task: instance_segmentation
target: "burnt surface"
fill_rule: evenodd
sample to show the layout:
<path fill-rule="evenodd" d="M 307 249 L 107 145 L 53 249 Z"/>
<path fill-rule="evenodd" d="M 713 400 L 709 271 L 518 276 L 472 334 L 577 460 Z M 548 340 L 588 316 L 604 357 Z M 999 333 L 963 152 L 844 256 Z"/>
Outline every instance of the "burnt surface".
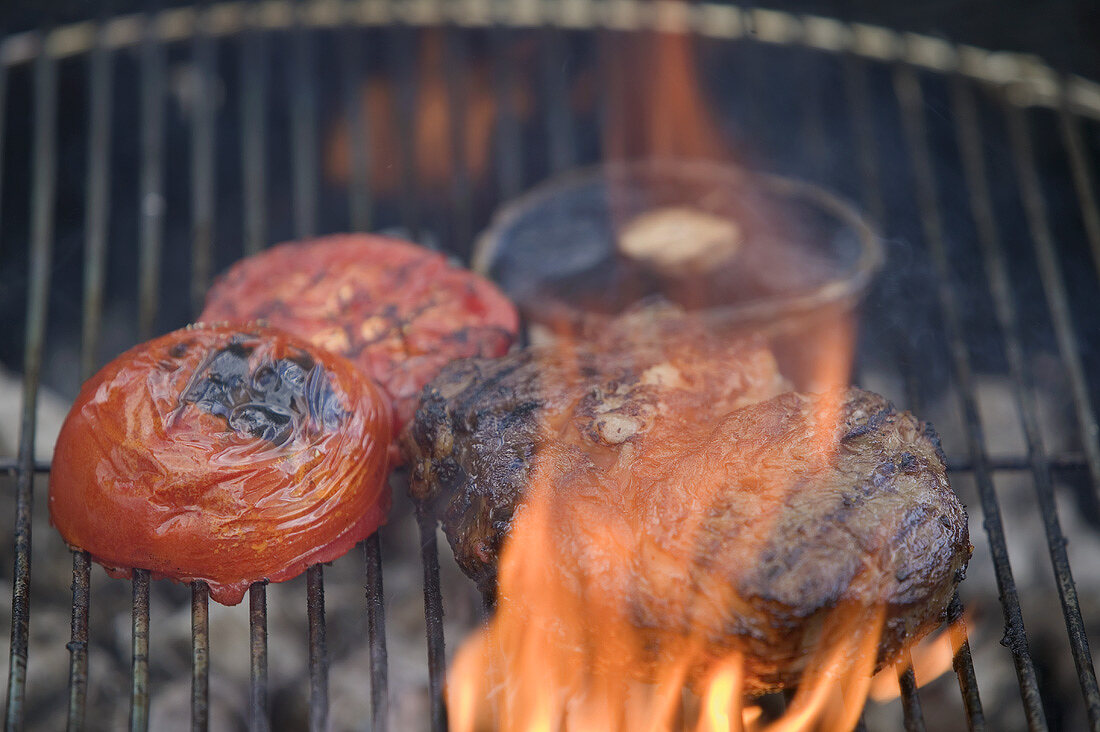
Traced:
<path fill-rule="evenodd" d="M 180 398 L 181 405 L 192 403 L 207 412 L 225 418 L 228 427 L 241 434 L 268 441 L 277 446 L 283 444 L 302 428 L 310 425 L 327 432 L 339 427 L 345 416 L 334 393 L 325 369 L 304 352 L 293 357 L 275 360 L 265 359 L 257 365 L 249 364 L 254 347 L 235 340 L 227 347 L 211 354 L 195 372 L 190 383 Z"/>
<path fill-rule="evenodd" d="M 759 692 L 796 683 L 811 650 L 830 632 L 831 615 L 842 607 L 886 608 L 885 630 L 879 649 L 879 665 L 891 661 L 905 642 L 937 627 L 971 554 L 966 512 L 949 486 L 941 453 L 931 428 L 876 394 L 856 389 L 817 395 L 789 392 L 770 361 L 728 348 L 718 360 L 719 346 L 688 333 L 667 343 L 668 351 L 651 347 L 561 351 L 527 349 L 494 361 L 473 360 L 452 364 L 429 386 L 407 437 L 413 495 L 438 514 L 460 565 L 486 593 L 495 593 L 500 553 L 527 498 L 548 495 L 560 520 L 550 529 L 559 553 L 558 571 L 579 577 L 595 607 L 623 607 L 657 657 L 700 633 L 714 659 L 734 648 L 746 653 L 746 687 Z M 608 536 L 630 548 L 631 563 L 607 554 Z M 740 385 L 706 379 L 740 370 L 746 375 Z"/>

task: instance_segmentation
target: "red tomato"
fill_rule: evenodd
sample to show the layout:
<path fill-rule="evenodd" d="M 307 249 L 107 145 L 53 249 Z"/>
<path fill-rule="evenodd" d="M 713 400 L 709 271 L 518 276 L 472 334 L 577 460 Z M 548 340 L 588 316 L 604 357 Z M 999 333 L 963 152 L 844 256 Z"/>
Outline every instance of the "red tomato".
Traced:
<path fill-rule="evenodd" d="M 506 353 L 519 329 L 516 308 L 493 284 L 473 273 L 451 265 L 443 255 L 409 243 L 376 235 L 350 234 L 325 237 L 308 242 L 283 244 L 237 263 L 216 282 L 208 294 L 202 322 L 266 322 L 352 359 L 390 394 L 394 404 L 395 434 L 414 414 L 422 387 L 453 359 L 476 356 L 493 357 Z"/>
<path fill-rule="evenodd" d="M 339 557 L 383 523 L 391 501 L 386 481 L 392 419 L 387 397 L 348 361 L 273 328 L 196 326 L 173 332 L 138 346 L 116 358 L 85 384 L 61 431 L 54 454 L 49 497 L 51 520 L 71 546 L 86 550 L 114 576 L 128 576 L 132 567 L 180 581 L 205 580 L 215 601 L 231 605 L 240 602 L 250 584 L 259 580 L 284 581 L 300 574 L 307 566 Z"/>

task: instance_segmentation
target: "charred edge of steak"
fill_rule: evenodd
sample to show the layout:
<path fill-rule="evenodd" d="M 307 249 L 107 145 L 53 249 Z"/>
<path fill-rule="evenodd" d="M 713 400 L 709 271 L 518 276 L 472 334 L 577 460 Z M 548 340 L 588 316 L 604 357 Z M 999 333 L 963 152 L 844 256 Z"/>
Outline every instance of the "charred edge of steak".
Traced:
<path fill-rule="evenodd" d="M 504 359 L 471 358 L 452 362 L 423 390 L 416 415 L 402 437 L 404 451 L 410 458 L 410 496 L 440 521 L 460 566 L 488 597 L 495 594 L 496 562 L 511 525 L 513 511 L 522 498 L 535 450 L 541 439 L 541 420 L 544 403 L 540 393 L 539 365 L 533 353 L 523 352 Z"/>
<path fill-rule="evenodd" d="M 826 515 L 823 522 L 842 530 L 850 512 L 877 495 L 897 490 L 897 480 L 917 480 L 929 493 L 930 502 L 913 503 L 900 518 L 885 547 L 874 545 L 868 553 L 896 561 L 891 575 L 885 575 L 871 586 L 880 589 L 878 600 L 884 609 L 884 623 L 877 653 L 876 671 L 897 660 L 906 643 L 926 635 L 948 619 L 948 605 L 959 584 L 963 581 L 973 548 L 969 540 L 967 513 L 946 481 L 946 466 L 940 440 L 931 425 L 897 409 L 889 401 L 873 393 L 851 389 L 845 402 L 839 449 L 873 455 L 876 461 L 871 472 L 844 494 L 840 507 Z M 830 580 L 828 571 L 818 579 L 826 583 L 820 595 L 803 586 L 794 594 L 776 593 L 771 581 L 738 588 L 742 596 L 781 633 L 805 633 L 801 646 L 816 644 L 807 628 L 822 629 L 824 624 L 812 620 L 826 618 L 843 606 L 875 606 L 875 594 L 863 595 L 859 590 L 866 567 L 845 581 Z M 759 692 L 773 691 L 797 683 L 801 662 L 789 668 L 767 662 L 766 655 L 773 648 L 762 647 L 756 658 L 762 663 L 753 682 Z M 799 553 L 790 543 L 776 547 L 781 554 Z"/>

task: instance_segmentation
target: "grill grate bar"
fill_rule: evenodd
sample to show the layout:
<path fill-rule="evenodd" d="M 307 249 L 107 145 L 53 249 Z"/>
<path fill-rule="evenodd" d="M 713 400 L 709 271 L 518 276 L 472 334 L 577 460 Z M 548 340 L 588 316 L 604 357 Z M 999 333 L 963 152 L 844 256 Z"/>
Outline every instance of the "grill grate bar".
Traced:
<path fill-rule="evenodd" d="M 467 50 L 463 40 L 458 33 L 446 33 L 444 37 L 446 62 L 444 71 L 446 78 L 451 160 L 452 166 L 451 197 L 454 219 L 453 234 L 457 249 L 464 246 L 470 241 L 472 229 L 472 200 L 469 170 L 466 155 L 466 127 L 468 80 L 463 71 L 468 65 Z"/>
<path fill-rule="evenodd" d="M 419 66 L 413 52 L 416 47 L 416 31 L 396 26 L 393 32 L 398 36 L 389 45 L 387 59 L 390 74 L 389 79 L 394 85 L 394 103 L 392 113 L 395 117 L 400 173 L 400 220 L 413 242 L 420 239 L 420 214 L 417 202 L 416 150 L 414 137 L 417 131 L 416 98 L 416 76 Z"/>
<path fill-rule="evenodd" d="M 98 362 L 97 350 L 100 339 L 107 240 L 109 195 L 110 191 L 109 164 L 111 152 L 112 56 L 102 43 L 98 43 L 92 53 L 89 92 L 91 107 L 88 153 L 88 172 L 85 191 L 87 205 L 85 214 L 84 293 L 82 335 L 81 375 L 85 380 L 93 374 Z"/>
<path fill-rule="evenodd" d="M 910 650 L 906 649 L 901 662 L 897 664 L 898 678 L 903 714 L 905 732 L 924 732 L 923 712 L 917 688 Z M 923 412 L 924 408 L 914 370 L 915 360 L 912 347 L 895 333 L 893 346 L 899 357 L 900 370 L 902 371 L 906 400 L 910 408 L 918 412 Z"/>
<path fill-rule="evenodd" d="M 214 110 L 212 104 L 214 78 L 215 50 L 213 41 L 201 20 L 193 37 L 192 58 L 198 75 L 193 81 L 195 90 L 191 122 L 191 148 L 192 268 L 190 290 L 192 317 L 198 318 L 211 277 L 215 182 L 214 169 Z M 197 732 L 207 730 L 209 722 L 209 589 L 204 581 L 192 581 L 191 586 L 192 645 L 191 728 Z"/>
<path fill-rule="evenodd" d="M 249 732 L 270 732 L 270 719 L 268 707 L 267 620 L 266 582 L 256 582 L 249 588 L 250 647 Z"/>
<path fill-rule="evenodd" d="M 17 475 L 22 469 L 19 457 L 0 460 L 0 473 L 7 475 Z M 49 461 L 36 461 L 32 462 L 31 470 L 35 473 L 49 473 L 51 468 Z"/>
<path fill-rule="evenodd" d="M 843 58 L 843 76 L 846 99 L 848 103 L 855 138 L 859 141 L 857 158 L 861 179 L 861 190 L 864 207 L 870 219 L 875 225 L 880 226 L 885 220 L 885 208 L 879 183 L 877 156 L 874 147 L 874 136 L 867 93 L 867 74 L 865 62 L 856 56 L 848 55 Z"/>
<path fill-rule="evenodd" d="M 159 307 L 160 281 L 165 203 L 164 190 L 165 151 L 164 147 L 165 119 L 165 51 L 158 39 L 154 16 L 146 16 L 145 34 L 141 54 L 141 136 L 139 288 L 139 337 L 146 341 L 154 334 Z M 130 732 L 142 732 L 149 728 L 149 669 L 148 664 L 150 571 L 135 568 L 132 572 L 132 655 Z"/>
<path fill-rule="evenodd" d="M 981 49 L 968 46 L 954 47 L 938 37 L 914 33 L 899 34 L 887 28 L 859 23 L 838 22 L 815 16 L 800 16 L 781 11 L 745 11 L 721 2 L 699 2 L 685 18 L 674 18 L 663 12 L 650 12 L 653 0 L 619 0 L 613 8 L 603 8 L 598 0 L 573 0 L 565 12 L 544 12 L 543 25 L 568 30 L 602 31 L 606 29 L 640 31 L 683 32 L 694 24 L 702 37 L 723 41 L 752 40 L 771 45 L 850 53 L 877 62 L 893 58 L 939 73 L 950 70 L 979 82 L 1012 83 L 1020 104 L 1056 109 L 1064 96 L 1051 91 L 1050 79 L 1058 73 L 1031 55 Z M 472 28 L 499 26 L 527 29 L 537 25 L 529 2 L 495 4 L 482 0 L 455 3 L 425 0 L 410 5 L 392 0 L 365 0 L 351 4 L 349 18 L 361 26 L 393 26 L 402 21 L 422 27 L 453 23 Z M 333 0 L 265 0 L 259 25 L 272 29 L 283 29 L 297 7 L 306 27 L 323 28 L 333 25 Z M 88 23 L 76 23 L 56 28 L 45 51 L 57 59 L 87 53 L 94 41 Z M 155 15 L 160 22 L 158 39 L 169 43 L 192 33 L 199 14 L 188 8 L 166 8 Z M 10 35 L 0 49 L 0 65 L 17 66 L 33 60 L 40 52 L 32 31 Z M 1066 77 L 1067 94 L 1082 114 L 1095 118 L 1100 112 L 1097 83 L 1072 74 Z M 237 33 L 247 24 L 239 2 L 228 0 L 211 4 L 203 12 L 219 19 L 212 32 L 223 37 Z M 115 18 L 110 24 L 112 48 L 125 48 L 136 44 L 132 15 Z"/>
<path fill-rule="evenodd" d="M 4 163 L 5 135 L 5 122 L 7 114 L 7 99 L 8 69 L 6 65 L 0 63 L 0 171 Z M 0 175 L 0 224 L 3 220 L 2 213 L 3 192 L 2 187 L 2 175 Z"/>
<path fill-rule="evenodd" d="M 200 732 L 208 728 L 209 670 L 209 592 L 207 584 L 202 581 L 192 581 L 191 586 L 192 644 L 192 682 L 191 705 L 191 726 L 193 731 Z"/>
<path fill-rule="evenodd" d="M 1059 114 L 1060 128 L 1081 210 L 1084 226 L 1097 272 L 1100 276 L 1100 211 L 1098 207 L 1095 183 L 1089 167 L 1085 159 L 1084 144 L 1078 123 L 1063 103 Z M 1096 476 L 1100 474 L 1100 455 L 1089 464 L 1098 466 L 1093 468 L 1094 484 L 1100 484 Z"/>
<path fill-rule="evenodd" d="M 619 45 L 618 36 L 614 31 L 600 30 L 593 34 L 596 75 L 598 82 L 598 88 L 604 89 L 608 92 L 598 96 L 595 106 L 596 127 L 598 134 L 598 151 L 601 161 L 614 159 L 614 149 L 609 138 L 609 131 L 615 126 L 616 115 L 620 113 L 617 107 L 624 106 L 623 100 L 617 99 L 615 94 L 617 73 L 616 62 Z"/>
<path fill-rule="evenodd" d="M 924 732 L 923 712 L 917 688 L 910 650 L 906 649 L 901 662 L 897 665 L 898 679 L 903 713 L 904 729 L 908 732 Z M 899 356 L 900 371 L 902 371 L 906 400 L 910 408 L 918 412 L 924 412 L 924 407 L 914 369 L 915 359 L 912 346 L 895 332 L 893 339 L 895 349 Z"/>
<path fill-rule="evenodd" d="M 158 312 L 159 282 L 163 241 L 163 222 L 165 203 L 163 192 L 164 160 L 164 103 L 165 73 L 164 46 L 158 42 L 153 17 L 148 16 L 141 56 L 141 191 L 138 209 L 141 213 L 139 267 L 139 335 L 143 341 L 152 337 Z"/>
<path fill-rule="evenodd" d="M 1030 729 L 1045 729 L 1046 725 L 1033 664 L 1028 647 L 1018 596 L 1011 568 L 999 504 L 986 457 L 984 432 L 976 400 L 970 361 L 955 294 L 950 285 L 950 268 L 936 196 L 936 186 L 923 115 L 925 107 L 920 82 L 913 67 L 897 66 L 894 75 L 895 92 L 902 114 L 902 126 L 914 170 L 923 237 L 937 274 L 936 293 L 943 325 L 948 336 L 951 365 L 967 430 L 967 442 L 978 490 L 1006 624 L 1006 637 L 1010 643 L 1028 723 Z"/>
<path fill-rule="evenodd" d="M 82 551 L 73 551 L 73 562 L 71 640 L 67 647 L 70 652 L 69 697 L 67 728 L 70 732 L 83 729 L 84 725 L 88 679 L 88 626 L 90 583 L 90 554 Z"/>
<path fill-rule="evenodd" d="M 366 593 L 368 617 L 368 639 L 370 658 L 372 715 L 371 729 L 375 732 L 384 732 L 388 727 L 388 685 L 387 650 L 385 632 L 384 597 L 380 538 L 377 531 L 364 542 Z"/>
<path fill-rule="evenodd" d="M 816 76 L 819 60 L 816 54 L 802 62 L 807 66 L 801 75 L 806 92 L 803 96 L 802 128 L 801 132 L 805 139 L 805 153 L 808 164 L 809 175 L 816 184 L 827 180 L 829 153 L 829 144 L 824 121 L 827 117 L 827 94 L 831 93 L 827 85 L 820 82 Z"/>
<path fill-rule="evenodd" d="M 8 729 L 22 729 L 29 635 L 29 615 L 31 528 L 31 516 L 33 504 L 33 463 L 37 400 L 49 299 L 50 272 L 53 246 L 53 218 L 56 189 L 56 69 L 53 61 L 39 60 L 35 67 L 33 187 L 30 253 L 22 408 L 18 454 L 20 468 L 16 476 L 15 551 L 10 658 L 6 721 Z"/>
<path fill-rule="evenodd" d="M 873 124 L 867 99 L 867 80 L 864 62 L 853 56 L 844 59 L 844 85 L 853 132 L 858 143 L 858 153 L 864 203 L 873 225 L 879 226 L 885 219 L 885 205 L 878 184 L 878 157 L 875 150 Z M 955 667 L 970 729 L 974 729 L 973 720 L 984 718 L 975 682 L 964 690 L 964 678 L 976 679 L 971 656 L 968 652 L 965 656 L 957 657 Z M 915 677 L 907 679 L 903 665 L 899 679 L 905 728 L 923 729 L 923 714 L 916 688 Z M 898 353 L 908 403 L 914 409 L 921 410 L 921 399 L 913 367 L 913 355 L 903 339 L 895 338 L 894 348 Z M 912 661 L 908 658 L 908 673 L 912 676 Z"/>
<path fill-rule="evenodd" d="M 249 255 L 259 252 L 264 246 L 266 239 L 265 202 L 266 194 L 264 167 L 266 139 L 266 92 L 268 80 L 265 34 L 253 28 L 244 32 L 240 71 L 241 83 L 241 126 L 242 180 L 244 203 L 244 254 Z M 250 8 L 253 17 L 259 12 L 254 8 Z"/>
<path fill-rule="evenodd" d="M 911 654 L 907 648 L 897 664 L 897 671 L 904 716 L 904 728 L 906 732 L 924 732 L 925 727 L 921 705 L 919 698 Z"/>
<path fill-rule="evenodd" d="M 560 32 L 553 29 L 544 29 L 541 46 L 543 50 L 543 83 L 545 88 L 546 110 L 546 122 L 548 134 L 550 169 L 554 173 L 561 173 L 573 166 L 575 161 L 575 133 L 568 105 L 569 92 L 566 81 L 566 70 L 565 40 Z"/>
<path fill-rule="evenodd" d="M 317 139 L 316 122 L 317 95 L 314 87 L 315 67 L 312 41 L 305 27 L 297 21 L 292 31 L 290 72 L 291 125 L 293 165 L 293 201 L 295 238 L 304 239 L 314 236 L 316 229 L 317 190 L 318 186 L 316 145 Z"/>
<path fill-rule="evenodd" d="M 215 76 L 214 71 L 216 49 L 204 23 L 200 23 L 193 38 L 193 61 L 198 74 L 194 81 L 194 94 L 191 124 L 191 154 L 192 254 L 191 303 L 192 316 L 196 318 L 202 311 L 205 295 L 211 279 L 215 190 L 214 162 L 215 142 L 213 97 Z"/>
<path fill-rule="evenodd" d="M 1047 456 L 1046 461 L 1048 467 L 1055 471 L 1069 472 L 1086 470 L 1088 466 L 1086 459 L 1082 453 L 1067 453 Z M 987 467 L 993 472 L 1015 472 L 1032 470 L 1029 458 L 1016 456 L 1010 457 L 995 457 L 987 455 L 986 459 Z M 964 473 L 973 471 L 973 464 L 966 459 L 954 460 L 947 470 L 951 472 Z"/>
<path fill-rule="evenodd" d="M 132 573 L 132 661 L 130 727 L 131 732 L 143 732 L 148 729 L 149 693 L 148 643 L 149 639 L 149 596 L 150 574 L 148 570 L 134 569 Z"/>
<path fill-rule="evenodd" d="M 515 104 L 516 80 L 515 62 L 511 57 L 512 45 L 511 39 L 513 31 L 503 27 L 495 27 L 491 32 L 494 67 L 494 92 L 496 112 L 495 154 L 497 159 L 498 194 L 501 200 L 512 200 L 522 191 L 523 150 L 521 143 L 519 122 Z"/>
<path fill-rule="evenodd" d="M 1082 437 L 1091 472 L 1094 488 L 1100 489 L 1100 445 L 1097 441 L 1100 434 L 1095 410 L 1092 404 L 1076 339 L 1063 276 L 1056 256 L 1034 163 L 1027 123 L 1023 115 L 1009 108 L 1009 128 L 1014 155 L 1020 174 L 1020 189 L 1031 232 L 1044 293 L 1052 319 L 1059 350 L 1069 378 L 1075 408 L 1082 431 Z M 1097 695 L 1097 719 L 1100 720 L 1100 695 Z"/>
<path fill-rule="evenodd" d="M 1029 131 L 1022 112 L 1006 106 L 1009 130 L 1022 198 L 1039 267 L 1039 272 L 1063 362 L 1067 371 L 1084 442 L 1094 448 L 1097 435 L 1096 415 L 1092 407 L 1070 315 L 1064 280 L 1057 259 L 1042 200 L 1042 194 L 1034 163 Z M 1100 730 L 1100 693 L 1066 550 L 1066 541 L 1058 519 L 1050 475 L 1043 463 L 1041 442 L 1030 380 L 1024 381 L 1023 366 L 1017 374 L 1017 399 L 1022 412 L 1028 413 L 1024 420 L 1030 454 L 1035 465 L 1036 490 L 1075 664 L 1092 728 Z"/>
<path fill-rule="evenodd" d="M 957 649 L 953 658 L 953 664 L 959 684 L 965 707 L 969 730 L 985 730 L 984 713 L 982 709 L 975 672 L 960 599 L 956 590 L 947 610 L 947 617 L 952 643 Z"/>
<path fill-rule="evenodd" d="M 444 732 L 447 728 L 446 713 L 443 701 L 443 690 L 445 681 L 446 665 L 443 629 L 443 608 L 441 595 L 435 520 L 430 516 L 427 507 L 417 506 L 417 513 L 424 577 L 425 612 L 429 665 L 430 729 L 434 732 Z"/>
<path fill-rule="evenodd" d="M 97 364 L 102 312 L 108 216 L 111 102 L 112 97 L 111 56 L 97 33 L 97 42 L 92 51 L 89 90 L 91 105 L 86 189 L 84 283 L 81 364 L 81 376 L 85 380 L 92 375 Z M 73 551 L 72 612 L 70 650 L 68 730 L 78 730 L 84 727 L 88 678 L 88 629 L 90 578 L 90 556 L 84 551 Z"/>
<path fill-rule="evenodd" d="M 323 565 L 318 564 L 307 568 L 307 605 L 309 629 L 310 716 L 310 729 L 314 732 L 323 732 L 328 729 L 328 667 L 326 637 L 323 573 Z"/>
<path fill-rule="evenodd" d="M 340 44 L 341 81 L 348 131 L 350 162 L 349 208 L 351 229 L 355 231 L 367 231 L 370 227 L 372 205 L 369 178 L 369 166 L 367 136 L 367 118 L 364 114 L 364 106 L 357 92 L 358 71 L 363 65 L 358 33 L 349 23 L 342 30 Z"/>

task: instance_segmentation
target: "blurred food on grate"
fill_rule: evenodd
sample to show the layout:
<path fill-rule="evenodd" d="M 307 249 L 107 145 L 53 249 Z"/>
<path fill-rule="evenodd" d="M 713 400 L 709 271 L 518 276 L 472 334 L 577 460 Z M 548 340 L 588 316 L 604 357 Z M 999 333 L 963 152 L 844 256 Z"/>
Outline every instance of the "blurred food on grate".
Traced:
<path fill-rule="evenodd" d="M 421 388 L 450 360 L 461 357 L 502 355 L 509 349 L 519 328 L 515 308 L 493 285 L 481 277 L 451 264 L 443 255 L 406 242 L 374 235 L 346 234 L 278 246 L 236 263 L 210 289 L 200 320 L 208 322 L 266 322 L 350 359 L 369 377 L 377 381 L 393 400 L 395 434 L 412 417 Z"/>
<path fill-rule="evenodd" d="M 293 579 L 311 565 L 336 559 L 376 530 L 385 519 L 391 500 L 386 482 L 392 421 L 388 398 L 347 360 L 272 329 L 194 326 L 137 346 L 110 363 L 86 383 L 59 435 L 50 484 L 50 518 L 70 546 L 87 551 L 114 576 L 128 578 L 134 568 L 182 582 L 206 581 L 213 599 L 226 604 L 238 604 L 253 582 Z"/>
<path fill-rule="evenodd" d="M 658 273 L 704 276 L 721 265 L 732 266 L 732 261 L 743 243 L 740 225 L 733 219 L 723 218 L 685 206 L 668 206 L 642 213 L 624 225 L 618 244 L 619 250 L 625 257 L 646 264 Z"/>
<path fill-rule="evenodd" d="M 861 216 L 847 203 L 809 183 L 711 162 L 654 158 L 607 164 L 554 178 L 498 209 L 489 228 L 477 239 L 473 267 L 493 278 L 521 309 L 534 343 L 556 336 L 573 337 L 646 300 L 657 296 L 689 311 L 715 333 L 765 335 L 797 388 L 813 391 L 829 388 L 848 376 L 854 349 L 854 309 L 883 263 L 882 245 Z M 835 374 L 823 379 L 822 364 L 836 365 Z"/>
<path fill-rule="evenodd" d="M 479 237 L 474 256 L 475 268 L 493 278 L 517 303 L 528 321 L 560 330 L 564 323 L 576 328 L 596 316 L 619 313 L 648 296 L 659 295 L 687 309 L 704 314 L 713 328 L 751 325 L 758 329 L 774 329 L 784 315 L 840 305 L 849 313 L 882 263 L 881 246 L 857 212 L 836 197 L 807 183 L 710 162 L 650 158 L 571 172 L 541 185 L 497 210 L 490 228 Z"/>

